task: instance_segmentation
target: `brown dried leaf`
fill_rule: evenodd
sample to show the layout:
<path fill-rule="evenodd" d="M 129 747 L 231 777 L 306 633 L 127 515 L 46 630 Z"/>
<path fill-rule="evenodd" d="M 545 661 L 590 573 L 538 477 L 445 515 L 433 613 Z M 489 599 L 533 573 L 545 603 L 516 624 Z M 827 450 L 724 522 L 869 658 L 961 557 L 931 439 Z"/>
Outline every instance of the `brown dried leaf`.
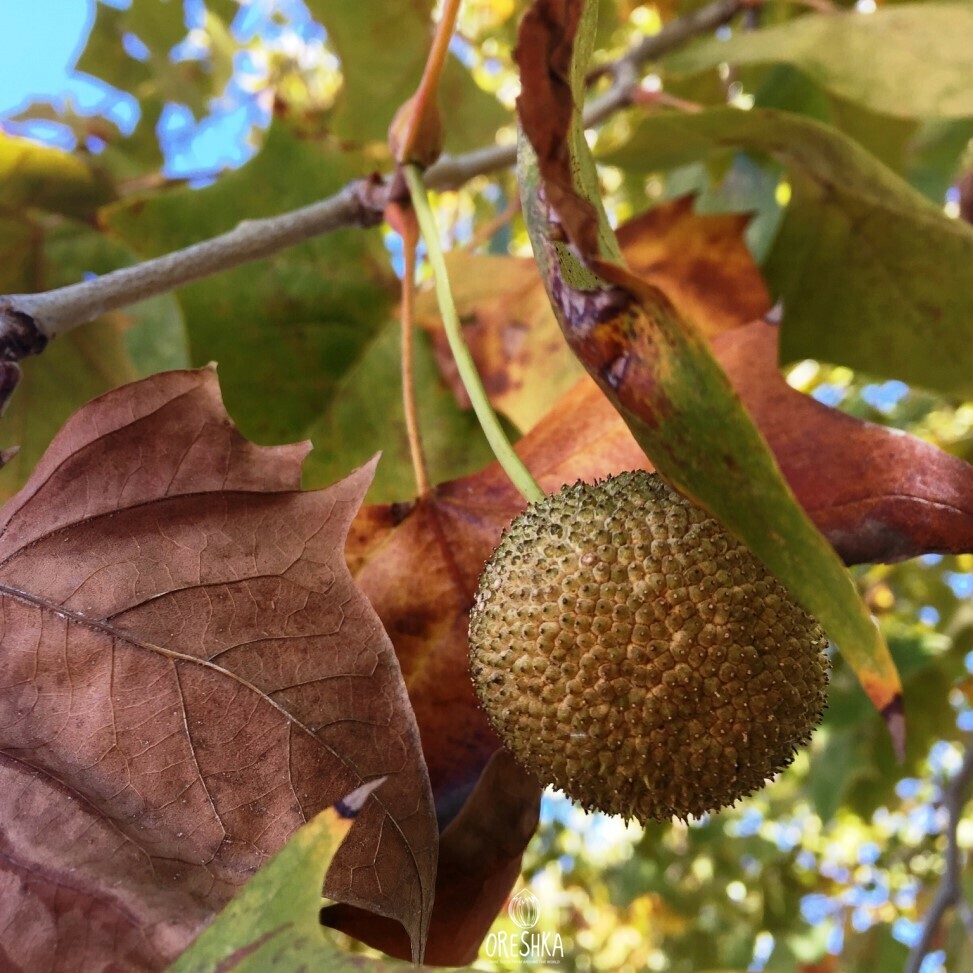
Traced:
<path fill-rule="evenodd" d="M 531 429 L 584 373 L 562 335 L 533 260 L 454 251 L 446 256 L 450 278 L 464 333 L 492 404 L 525 432 Z M 771 307 L 767 289 L 743 239 L 749 216 L 696 214 L 691 195 L 663 204 L 627 222 L 617 232 L 627 264 L 640 276 L 664 290 L 683 313 L 697 322 L 707 335 L 748 323 Z M 471 405 L 452 358 L 433 292 L 428 290 L 417 299 L 417 323 L 432 334 L 440 370 L 462 406 Z"/>
<path fill-rule="evenodd" d="M 931 552 L 958 553 L 973 552 L 973 466 L 916 437 L 842 414 L 789 387 L 777 368 L 779 328 L 758 320 L 742 329 L 717 336 L 713 343 L 716 355 L 767 440 L 792 490 L 818 527 L 848 564 L 895 561 Z"/>
<path fill-rule="evenodd" d="M 771 303 L 767 287 L 742 237 L 751 218 L 746 214 L 698 214 L 693 211 L 694 196 L 687 195 L 656 207 L 618 227 L 617 239 L 629 269 L 664 292 L 683 315 L 693 321 L 708 336 L 743 325 L 768 311 Z"/>
<path fill-rule="evenodd" d="M 523 432 L 531 430 L 556 401 L 574 385 L 584 372 L 565 342 L 532 259 L 452 252 L 446 258 L 455 304 L 463 325 L 463 333 L 493 407 L 504 414 Z M 416 322 L 432 335 L 437 361 L 442 375 L 464 409 L 471 406 L 450 350 L 433 290 L 420 293 L 416 303 Z"/>
<path fill-rule="evenodd" d="M 160 969 L 185 947 L 209 916 L 305 821 L 369 779 L 388 777 L 367 802 L 326 879 L 327 894 L 395 917 L 420 944 L 428 926 L 436 853 L 435 819 L 413 719 L 389 639 L 344 566 L 341 545 L 373 472 L 366 466 L 325 491 L 299 492 L 300 468 L 307 446 L 257 447 L 240 437 L 223 410 L 214 371 L 164 373 L 91 402 L 66 424 L 21 492 L 0 511 L 0 603 L 3 631 L 0 672 L 0 776 L 3 780 L 0 885 L 6 928 L 4 962 L 9 968 L 57 970 Z"/>

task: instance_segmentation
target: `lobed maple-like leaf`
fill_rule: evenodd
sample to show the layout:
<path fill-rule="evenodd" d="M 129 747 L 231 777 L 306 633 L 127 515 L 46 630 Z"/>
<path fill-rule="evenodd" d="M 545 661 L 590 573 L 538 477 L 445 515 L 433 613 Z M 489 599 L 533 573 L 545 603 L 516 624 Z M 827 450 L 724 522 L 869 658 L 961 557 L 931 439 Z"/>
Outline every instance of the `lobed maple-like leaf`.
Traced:
<path fill-rule="evenodd" d="M 325 893 L 398 919 L 420 952 L 431 911 L 437 842 L 430 790 L 413 717 L 395 655 L 376 615 L 349 575 L 342 553 L 346 534 L 372 476 L 368 466 L 326 490 L 300 492 L 299 476 L 307 445 L 261 448 L 242 439 L 225 414 L 213 370 L 165 373 L 122 388 L 88 404 L 65 425 L 22 490 L 0 512 L 0 908 L 4 970 L 160 970 L 189 943 L 209 917 L 308 819 L 368 781 L 387 778 L 370 796 L 328 873 Z"/>

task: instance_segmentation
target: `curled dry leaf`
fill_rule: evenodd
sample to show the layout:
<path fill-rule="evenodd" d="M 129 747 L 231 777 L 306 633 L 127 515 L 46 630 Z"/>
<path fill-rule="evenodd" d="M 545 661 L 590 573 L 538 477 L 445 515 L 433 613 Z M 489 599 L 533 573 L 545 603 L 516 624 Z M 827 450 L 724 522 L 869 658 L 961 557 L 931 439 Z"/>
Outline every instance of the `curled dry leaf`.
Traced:
<path fill-rule="evenodd" d="M 24 488 L 0 511 L 0 604 L 3 632 L 0 654 L 0 801 L 2 805 L 0 896 L 5 923 L 3 964 L 23 970 L 156 970 L 171 961 L 233 892 L 309 818 L 370 779 L 389 777 L 369 798 L 328 873 L 325 892 L 400 920 L 418 947 L 428 926 L 436 858 L 436 827 L 417 732 L 394 653 L 375 614 L 351 580 L 341 554 L 346 533 L 372 475 L 368 466 L 324 491 L 300 492 L 299 478 L 306 445 L 260 448 L 242 439 L 223 411 L 214 371 L 165 373 L 108 394 L 85 407 L 63 427 Z"/>

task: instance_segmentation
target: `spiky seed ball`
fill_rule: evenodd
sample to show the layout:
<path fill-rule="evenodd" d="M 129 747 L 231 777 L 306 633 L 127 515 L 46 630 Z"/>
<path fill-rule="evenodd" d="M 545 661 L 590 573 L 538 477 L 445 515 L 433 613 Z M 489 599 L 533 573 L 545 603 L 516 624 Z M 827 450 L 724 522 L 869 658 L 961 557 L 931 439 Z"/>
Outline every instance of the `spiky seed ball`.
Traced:
<path fill-rule="evenodd" d="M 522 765 L 587 808 L 644 820 L 694 816 L 724 807 L 753 792 L 789 764 L 819 722 L 824 707 L 829 664 L 822 630 L 744 546 L 700 509 L 668 488 L 657 476 L 635 471 L 592 485 L 576 484 L 531 506 L 508 527 L 481 576 L 470 625 L 470 660 L 475 689 L 493 725 Z"/>

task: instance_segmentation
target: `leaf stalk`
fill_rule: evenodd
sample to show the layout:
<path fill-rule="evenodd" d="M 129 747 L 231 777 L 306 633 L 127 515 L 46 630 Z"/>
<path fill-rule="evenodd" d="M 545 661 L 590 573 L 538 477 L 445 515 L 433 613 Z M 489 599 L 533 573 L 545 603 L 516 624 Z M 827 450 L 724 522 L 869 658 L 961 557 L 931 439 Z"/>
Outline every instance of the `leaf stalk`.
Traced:
<path fill-rule="evenodd" d="M 537 502 L 546 495 L 515 451 L 505 433 L 491 405 L 462 332 L 451 289 L 438 231 L 420 170 L 415 165 L 405 165 L 402 170 L 410 193 L 421 232 L 426 243 L 429 261 L 433 272 L 438 303 L 449 345 L 460 376 L 481 427 L 494 454 L 509 478 L 528 502 Z"/>

